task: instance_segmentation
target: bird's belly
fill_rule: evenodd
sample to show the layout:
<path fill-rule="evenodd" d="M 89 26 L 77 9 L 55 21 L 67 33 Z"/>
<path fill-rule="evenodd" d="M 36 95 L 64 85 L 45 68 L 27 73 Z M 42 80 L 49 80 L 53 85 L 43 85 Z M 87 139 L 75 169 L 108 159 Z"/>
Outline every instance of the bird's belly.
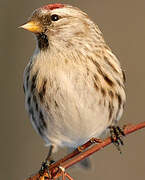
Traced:
<path fill-rule="evenodd" d="M 103 98 L 101 104 L 100 101 L 99 94 L 92 94 L 92 92 L 88 93 L 88 92 L 84 90 L 80 96 L 77 91 L 69 92 L 68 94 L 64 94 L 67 92 L 62 91 L 58 92 L 55 96 L 52 95 L 47 98 L 50 100 L 46 101 L 51 103 L 47 103 L 47 108 L 45 112 L 45 115 L 48 126 L 47 133 L 49 141 L 60 146 L 64 146 L 75 147 L 84 143 L 88 140 L 93 137 L 99 137 L 103 131 L 107 128 L 110 122 L 109 123 L 108 117 L 109 111 L 108 113 L 108 108 L 104 106 L 104 102 Z"/>

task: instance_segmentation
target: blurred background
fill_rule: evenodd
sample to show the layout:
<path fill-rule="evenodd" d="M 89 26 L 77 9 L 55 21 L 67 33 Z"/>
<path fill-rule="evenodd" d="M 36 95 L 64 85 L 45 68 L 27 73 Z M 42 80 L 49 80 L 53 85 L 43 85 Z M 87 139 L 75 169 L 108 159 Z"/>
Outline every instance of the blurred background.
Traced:
<path fill-rule="evenodd" d="M 57 1 L 35 0 L 28 1 L 24 0 L 15 0 L 11 1 L 5 0 L 1 0 L 0 3 L 0 119 L 1 123 L 0 128 L 0 179 L 9 180 L 23 180 L 30 175 L 36 172 L 39 168 L 48 151 L 40 137 L 36 134 L 31 125 L 27 114 L 24 107 L 24 97 L 22 85 L 23 77 L 23 71 L 35 47 L 35 41 L 32 34 L 17 28 L 17 27 L 26 22 L 28 17 L 34 9 L 45 4 L 59 2 L 71 4 L 76 6 L 88 13 L 91 18 L 98 24 L 104 35 L 105 39 L 113 51 L 119 58 L 126 73 L 127 81 L 127 103 L 125 112 L 120 123 L 121 125 L 129 123 L 137 123 L 145 120 L 145 34 L 145 0 L 135 1 L 129 0 L 123 1 L 109 0 L 93 0 L 89 1 L 85 0 L 67 0 Z M 73 167 L 69 171 L 72 176 L 75 180 L 85 180 L 90 179 L 107 180 L 128 180 L 145 179 L 145 129 L 136 132 L 130 135 L 125 138 L 125 145 L 122 149 L 123 153 L 122 155 L 111 145 L 91 156 L 92 162 L 92 169 L 89 171 L 83 171 L 82 169 Z M 60 152 L 56 154 L 56 160 L 67 153 L 61 150 Z"/>

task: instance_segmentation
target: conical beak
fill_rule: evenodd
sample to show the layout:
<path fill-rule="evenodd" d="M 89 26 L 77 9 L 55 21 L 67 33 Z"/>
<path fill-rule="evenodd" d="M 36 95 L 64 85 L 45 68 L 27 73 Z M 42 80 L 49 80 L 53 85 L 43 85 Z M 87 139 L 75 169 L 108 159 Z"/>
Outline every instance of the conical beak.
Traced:
<path fill-rule="evenodd" d="M 22 28 L 29 31 L 34 33 L 38 33 L 42 32 L 42 28 L 41 28 L 40 24 L 36 23 L 38 22 L 32 21 L 30 21 L 25 24 L 19 27 L 20 28 Z"/>

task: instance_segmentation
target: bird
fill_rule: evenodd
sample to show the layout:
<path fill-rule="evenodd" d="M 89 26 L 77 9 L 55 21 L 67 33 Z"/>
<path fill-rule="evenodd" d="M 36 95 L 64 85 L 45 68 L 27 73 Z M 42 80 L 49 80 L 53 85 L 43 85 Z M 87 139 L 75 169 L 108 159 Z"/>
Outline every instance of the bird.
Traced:
<path fill-rule="evenodd" d="M 25 96 L 25 104 L 33 126 L 36 131 L 50 148 L 48 158 L 57 151 L 59 147 L 66 147 L 69 149 L 78 147 L 92 138 L 100 138 L 109 129 L 112 136 L 112 141 L 118 146 L 123 143 L 120 134 L 124 135 L 122 131 L 117 124 L 123 113 L 124 107 L 126 101 L 125 82 L 126 81 L 124 72 L 121 67 L 120 62 L 105 41 L 102 33 L 98 26 L 91 20 L 87 14 L 78 8 L 67 4 L 56 3 L 45 5 L 33 11 L 27 22 L 20 27 L 33 33 L 36 40 L 36 48 L 27 65 L 24 71 L 23 84 Z"/>

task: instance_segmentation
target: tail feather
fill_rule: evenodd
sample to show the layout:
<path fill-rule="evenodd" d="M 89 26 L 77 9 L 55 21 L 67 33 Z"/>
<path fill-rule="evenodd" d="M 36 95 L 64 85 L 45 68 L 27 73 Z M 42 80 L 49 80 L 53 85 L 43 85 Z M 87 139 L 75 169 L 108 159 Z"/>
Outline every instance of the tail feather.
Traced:
<path fill-rule="evenodd" d="M 82 168 L 89 169 L 91 168 L 91 163 L 89 158 L 87 158 L 83 160 L 79 162 L 79 163 Z"/>
<path fill-rule="evenodd" d="M 91 167 L 91 163 L 89 158 L 86 158 L 82 160 L 77 164 L 81 166 L 79 167 L 86 169 L 90 169 Z M 70 153 L 70 152 L 74 151 L 74 148 L 68 148 L 68 152 Z"/>

